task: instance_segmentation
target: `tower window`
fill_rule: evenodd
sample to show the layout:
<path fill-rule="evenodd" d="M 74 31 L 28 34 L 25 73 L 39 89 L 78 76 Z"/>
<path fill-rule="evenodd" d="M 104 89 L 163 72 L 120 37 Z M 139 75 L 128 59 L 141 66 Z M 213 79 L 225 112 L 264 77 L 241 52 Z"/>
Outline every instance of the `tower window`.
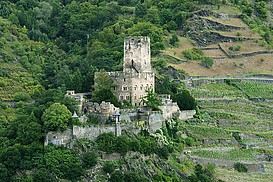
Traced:
<path fill-rule="evenodd" d="M 149 85 L 147 84 L 145 89 L 148 89 L 149 87 Z"/>
<path fill-rule="evenodd" d="M 126 95 L 126 100 L 130 100 L 130 96 L 128 95 Z"/>
<path fill-rule="evenodd" d="M 125 83 L 126 79 L 126 78 L 123 79 Z"/>
<path fill-rule="evenodd" d="M 120 99 L 118 100 L 124 100 L 124 96 L 122 95 L 120 95 Z"/>

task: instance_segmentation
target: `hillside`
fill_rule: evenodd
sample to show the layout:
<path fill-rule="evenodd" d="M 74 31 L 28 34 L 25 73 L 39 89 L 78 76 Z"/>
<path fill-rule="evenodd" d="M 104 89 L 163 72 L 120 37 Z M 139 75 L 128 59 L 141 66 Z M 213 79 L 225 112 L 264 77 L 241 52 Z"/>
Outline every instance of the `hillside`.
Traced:
<path fill-rule="evenodd" d="M 230 6 L 224 5 L 217 9 L 213 6 L 211 6 L 211 10 L 205 10 L 193 13 L 192 17 L 185 22 L 185 27 L 181 33 L 184 37 L 180 37 L 178 45 L 175 47 L 167 48 L 164 53 L 181 61 L 169 64 L 178 69 L 182 69 L 191 75 L 240 75 L 252 73 L 267 73 L 269 74 L 273 72 L 272 58 L 273 51 L 262 36 L 255 30 L 250 28 L 241 18 L 242 15 L 238 8 L 233 8 Z M 214 60 L 214 63 L 210 69 L 203 67 L 200 60 L 189 60 L 181 53 L 185 50 L 192 49 L 190 48 L 196 47 L 204 52 L 204 57 L 208 57 Z"/>
<path fill-rule="evenodd" d="M 273 20 L 271 1 L 211 0 L 164 0 L 160 1 L 150 0 L 116 0 L 5 0 L 0 3 L 0 181 L 137 181 L 212 181 L 271 181 L 273 172 L 272 109 L 273 37 L 272 24 Z M 197 114 L 193 119 L 183 122 L 175 118 L 164 122 L 162 128 L 155 133 L 150 133 L 143 126 L 145 121 L 132 123 L 143 130 L 138 134 L 133 134 L 125 130 L 118 138 L 112 133 L 102 133 L 95 141 L 87 139 L 74 140 L 67 146 L 44 145 L 46 135 L 49 131 L 60 132 L 78 124 L 84 127 L 97 125 L 101 120 L 90 116 L 86 126 L 71 116 L 77 109 L 76 101 L 64 96 L 67 90 L 73 90 L 77 93 L 88 92 L 94 93 L 94 73 L 99 70 L 112 71 L 122 70 L 123 60 L 123 46 L 124 38 L 130 36 L 149 36 L 151 41 L 151 54 L 153 67 L 157 69 L 155 91 L 159 94 L 170 94 L 173 100 L 179 103 L 184 110 L 197 107 Z M 119 103 L 121 106 L 131 108 L 130 103 Z M 233 165 L 239 161 L 239 169 Z"/>
<path fill-rule="evenodd" d="M 190 87 L 192 93 L 198 101 L 200 109 L 202 107 L 202 113 L 198 119 L 189 120 L 184 126 L 187 131 L 190 132 L 192 137 L 196 137 L 202 141 L 203 145 L 196 148 L 191 148 L 192 152 L 190 158 L 195 159 L 201 163 L 206 162 L 211 162 L 216 163 L 219 167 L 224 165 L 224 168 L 218 168 L 216 173 L 219 178 L 225 181 L 269 181 L 272 177 L 272 147 L 273 143 L 272 122 L 272 94 L 273 88 L 272 83 L 262 83 L 239 81 L 226 81 L 228 82 L 208 83 Z M 235 171 L 229 170 L 235 162 L 240 162 L 245 164 L 252 173 L 246 177 Z M 206 83 L 204 78 L 204 83 Z"/>

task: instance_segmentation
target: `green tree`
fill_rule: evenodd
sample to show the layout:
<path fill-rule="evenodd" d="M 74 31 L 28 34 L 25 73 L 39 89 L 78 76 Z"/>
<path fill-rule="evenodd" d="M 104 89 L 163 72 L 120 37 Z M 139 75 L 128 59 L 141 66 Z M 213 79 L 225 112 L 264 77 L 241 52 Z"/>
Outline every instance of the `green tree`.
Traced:
<path fill-rule="evenodd" d="M 0 163 L 0 182 L 3 182 L 10 181 L 10 172 L 9 171 L 4 164 Z"/>
<path fill-rule="evenodd" d="M 130 148 L 129 143 L 129 138 L 127 136 L 121 135 L 122 136 L 118 136 L 116 140 L 116 150 L 123 155 L 125 155 L 129 150 L 129 146 Z"/>
<path fill-rule="evenodd" d="M 72 151 L 66 148 L 62 147 L 47 146 L 45 150 L 45 162 L 47 167 L 52 173 L 56 174 L 59 178 L 63 178 L 76 181 L 83 173 L 83 169 L 80 160 L 79 156 L 76 155 L 71 152 Z"/>
<path fill-rule="evenodd" d="M 103 170 L 106 174 L 107 173 L 111 174 L 113 171 L 114 173 L 114 171 L 116 167 L 116 165 L 111 161 L 106 161 L 103 166 Z"/>
<path fill-rule="evenodd" d="M 95 152 L 91 151 L 87 151 L 89 152 L 84 153 L 82 157 L 83 166 L 86 168 L 90 168 L 96 165 L 98 161 L 98 156 Z"/>
<path fill-rule="evenodd" d="M 13 172 L 15 172 L 19 167 L 21 160 L 21 155 L 20 151 L 19 151 L 17 146 L 10 146 L 0 151 L 0 163 L 4 164 L 6 167 L 8 169 Z M 3 170 L 5 170 L 4 168 Z"/>
<path fill-rule="evenodd" d="M 170 44 L 173 46 L 177 45 L 177 44 L 179 40 L 178 36 L 176 34 L 172 34 L 172 36 L 170 40 Z"/>
<path fill-rule="evenodd" d="M 65 105 L 59 103 L 55 103 L 45 110 L 42 116 L 42 120 L 46 129 L 49 130 L 57 131 L 61 131 L 67 129 L 69 122 L 70 119 L 72 115 Z"/>
<path fill-rule="evenodd" d="M 194 182 L 202 181 L 203 182 L 216 182 L 215 173 L 215 165 L 210 163 L 206 165 L 204 169 L 200 164 L 197 164 L 195 167 L 194 174 L 193 174 L 189 177 L 189 181 Z"/>
<path fill-rule="evenodd" d="M 100 135 L 98 137 L 96 142 L 97 142 L 99 150 L 104 151 L 107 153 L 112 153 L 116 151 L 116 138 L 113 132 L 108 132 L 110 133 L 103 133 Z"/>
<path fill-rule="evenodd" d="M 33 175 L 33 181 L 36 182 L 57 182 L 57 180 L 55 176 L 52 175 L 54 174 L 52 174 L 45 168 L 40 168 L 42 169 L 35 170 L 34 174 Z"/>
<path fill-rule="evenodd" d="M 156 111 L 160 110 L 159 106 L 162 105 L 162 101 L 161 98 L 160 98 L 155 94 L 157 93 L 152 92 L 154 91 L 148 88 L 146 91 L 147 95 L 142 98 L 142 102 L 148 107 L 152 108 L 152 110 Z"/>
<path fill-rule="evenodd" d="M 193 96 L 191 95 L 189 90 L 182 90 L 181 92 L 175 95 L 173 99 L 175 100 L 173 101 L 176 101 L 178 105 L 181 110 L 189 110 L 196 109 L 196 105 L 197 105 L 195 100 Z"/>
<path fill-rule="evenodd" d="M 95 80 L 95 85 L 93 86 L 94 90 L 92 94 L 92 100 L 96 102 L 100 103 L 103 101 L 108 101 L 115 105 L 115 106 L 119 106 L 119 103 L 116 97 L 113 93 L 113 90 L 116 85 L 115 85 L 113 81 L 110 77 L 104 70 L 100 70 L 95 77 L 94 82 Z"/>

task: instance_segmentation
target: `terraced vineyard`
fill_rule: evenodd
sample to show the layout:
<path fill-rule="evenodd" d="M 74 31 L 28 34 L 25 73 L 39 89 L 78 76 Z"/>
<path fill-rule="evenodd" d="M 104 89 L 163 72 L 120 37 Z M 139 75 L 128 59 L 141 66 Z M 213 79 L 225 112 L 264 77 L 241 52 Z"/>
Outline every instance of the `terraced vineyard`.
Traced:
<path fill-rule="evenodd" d="M 203 84 L 200 86 L 194 86 L 190 88 L 192 93 L 197 99 L 200 110 L 198 117 L 191 119 L 182 125 L 187 131 L 188 135 L 202 144 L 196 142 L 197 148 L 190 148 L 191 152 L 188 157 L 196 162 L 203 164 L 209 162 L 214 163 L 218 166 L 217 171 L 217 178 L 228 181 L 270 181 L 273 177 L 273 165 L 272 161 L 273 153 L 273 98 L 272 94 L 273 84 L 258 82 L 245 82 L 247 81 L 237 82 Z M 248 178 L 243 174 L 233 170 L 233 166 L 237 161 L 247 166 L 250 172 Z"/>
<path fill-rule="evenodd" d="M 266 42 L 259 33 L 247 25 L 240 17 L 240 12 L 238 9 L 225 5 L 218 9 L 210 7 L 203 12 L 199 12 L 188 21 L 185 26 L 186 27 L 179 42 L 178 47 L 172 47 L 165 50 L 163 53 L 171 57 L 175 57 L 178 62 L 169 64 L 176 68 L 184 70 L 191 75 L 239 75 L 249 73 L 272 73 L 273 69 L 273 65 L 272 58 L 273 52 L 272 48 L 268 47 Z M 196 47 L 204 52 L 205 56 L 213 59 L 215 64 L 209 69 L 205 68 L 202 64 L 200 60 L 189 60 L 181 53 L 183 50 L 192 48 Z"/>
<path fill-rule="evenodd" d="M 272 85 L 268 84 L 261 83 L 257 82 L 243 82 L 239 83 L 236 83 L 236 86 L 243 90 L 246 95 L 250 98 L 260 98 L 269 99 L 273 99 L 273 89 Z"/>

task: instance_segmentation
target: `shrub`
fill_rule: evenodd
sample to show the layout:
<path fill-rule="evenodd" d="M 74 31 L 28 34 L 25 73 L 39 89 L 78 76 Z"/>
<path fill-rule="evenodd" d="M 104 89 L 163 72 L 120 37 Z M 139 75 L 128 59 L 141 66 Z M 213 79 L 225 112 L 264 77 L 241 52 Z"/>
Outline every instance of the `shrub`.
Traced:
<path fill-rule="evenodd" d="M 203 51 L 197 48 L 191 48 L 193 49 L 184 50 L 182 53 L 187 59 L 192 60 L 202 60 L 204 55 Z"/>
<path fill-rule="evenodd" d="M 26 101 L 30 99 L 30 95 L 28 93 L 22 92 L 17 92 L 14 96 L 14 100 L 17 101 Z"/>
<path fill-rule="evenodd" d="M 185 140 L 186 145 L 189 146 L 193 146 L 195 142 L 195 140 L 191 137 L 187 137 Z"/>
<path fill-rule="evenodd" d="M 244 164 L 237 162 L 234 164 L 234 169 L 238 171 L 239 172 L 246 172 L 249 170 L 247 168 Z"/>
<path fill-rule="evenodd" d="M 228 48 L 230 51 L 238 51 L 242 48 L 241 47 L 240 45 L 235 45 L 237 46 L 233 47 L 232 46 Z"/>
<path fill-rule="evenodd" d="M 242 144 L 242 140 L 238 132 L 233 132 L 232 135 L 239 144 Z"/>
<path fill-rule="evenodd" d="M 189 90 L 181 90 L 183 91 L 179 93 L 174 96 L 174 101 L 176 101 L 178 105 L 181 110 L 189 110 L 196 109 L 196 102 L 193 96 L 191 95 Z"/>
<path fill-rule="evenodd" d="M 82 158 L 83 166 L 86 168 L 90 168 L 96 165 L 98 161 L 98 157 L 96 153 L 92 151 L 88 151 L 90 152 L 85 153 Z"/>
<path fill-rule="evenodd" d="M 174 46 L 176 45 L 179 40 L 178 36 L 176 34 L 172 34 L 172 36 L 170 40 L 170 44 Z"/>
<path fill-rule="evenodd" d="M 206 57 L 202 60 L 202 64 L 207 68 L 211 68 L 214 62 L 214 60 L 212 58 Z"/>
<path fill-rule="evenodd" d="M 237 36 L 241 36 L 243 34 L 241 32 L 237 32 L 236 34 Z"/>
<path fill-rule="evenodd" d="M 106 161 L 103 166 L 103 170 L 105 173 L 109 173 L 110 174 L 114 171 L 116 167 L 114 163 L 110 161 Z"/>

